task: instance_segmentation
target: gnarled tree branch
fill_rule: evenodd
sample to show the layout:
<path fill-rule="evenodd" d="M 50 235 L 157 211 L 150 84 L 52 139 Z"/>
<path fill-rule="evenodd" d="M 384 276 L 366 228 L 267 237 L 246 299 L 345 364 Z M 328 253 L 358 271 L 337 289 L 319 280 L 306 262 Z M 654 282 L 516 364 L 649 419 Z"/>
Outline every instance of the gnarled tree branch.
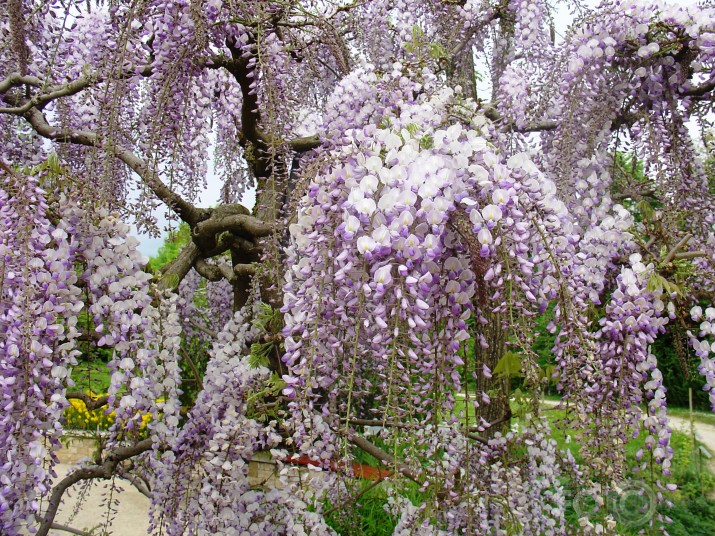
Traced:
<path fill-rule="evenodd" d="M 37 133 L 47 139 L 63 143 L 69 143 L 91 147 L 102 148 L 123 162 L 138 175 L 152 192 L 169 207 L 174 210 L 179 217 L 191 226 L 208 217 L 209 210 L 197 208 L 168 187 L 157 175 L 145 161 L 123 146 L 114 143 L 110 144 L 103 144 L 98 135 L 90 131 L 65 128 L 54 128 L 47 120 L 43 113 L 36 108 L 32 108 L 23 115 Z"/>
<path fill-rule="evenodd" d="M 222 232 L 229 231 L 239 236 L 246 238 L 259 238 L 268 236 L 273 232 L 274 227 L 253 216 L 242 214 L 236 214 L 220 218 L 216 218 L 212 217 L 197 224 L 195 231 L 196 235 L 208 237 Z"/>
<path fill-rule="evenodd" d="M 109 397 L 107 395 L 98 398 L 94 398 L 89 395 L 85 393 L 77 392 L 69 392 L 65 395 L 68 400 L 75 399 L 83 401 L 88 411 L 92 411 L 105 406 L 108 402 Z"/>
<path fill-rule="evenodd" d="M 103 463 L 78 469 L 72 472 L 60 481 L 52 490 L 47 508 L 36 536 L 46 536 L 51 528 L 65 492 L 73 485 L 81 480 L 96 479 L 110 479 L 120 463 L 152 449 L 152 440 L 148 438 L 133 445 L 116 448 L 108 454 Z"/>

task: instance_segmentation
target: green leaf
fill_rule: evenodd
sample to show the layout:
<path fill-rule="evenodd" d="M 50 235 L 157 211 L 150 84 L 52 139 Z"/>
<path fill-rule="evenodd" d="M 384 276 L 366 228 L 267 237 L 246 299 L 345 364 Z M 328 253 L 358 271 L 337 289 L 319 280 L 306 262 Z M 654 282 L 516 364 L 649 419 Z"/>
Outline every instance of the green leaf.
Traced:
<path fill-rule="evenodd" d="M 519 377 L 524 375 L 521 373 L 522 367 L 520 356 L 518 354 L 511 352 L 506 352 L 501 358 L 494 369 L 492 373 L 505 377 Z"/>
<path fill-rule="evenodd" d="M 649 202 L 643 199 L 637 203 L 636 208 L 642 215 L 644 220 L 652 220 L 655 214 L 655 212 L 652 206 Z"/>
<path fill-rule="evenodd" d="M 421 149 L 427 150 L 432 148 L 434 144 L 433 138 L 429 135 L 425 134 L 420 140 L 419 144 Z"/>
<path fill-rule="evenodd" d="M 413 136 L 416 135 L 420 128 L 417 124 L 413 123 L 409 123 L 406 127 L 407 131 Z"/>
<path fill-rule="evenodd" d="M 441 44 L 437 43 L 431 43 L 429 46 L 429 53 L 430 57 L 434 59 L 438 59 L 443 58 L 447 56 L 447 54 L 444 48 Z"/>
<path fill-rule="evenodd" d="M 663 292 L 669 294 L 675 293 L 682 296 L 683 294 L 682 289 L 676 284 L 668 280 L 655 271 L 650 277 L 648 281 L 647 288 L 650 292 L 662 291 Z"/>

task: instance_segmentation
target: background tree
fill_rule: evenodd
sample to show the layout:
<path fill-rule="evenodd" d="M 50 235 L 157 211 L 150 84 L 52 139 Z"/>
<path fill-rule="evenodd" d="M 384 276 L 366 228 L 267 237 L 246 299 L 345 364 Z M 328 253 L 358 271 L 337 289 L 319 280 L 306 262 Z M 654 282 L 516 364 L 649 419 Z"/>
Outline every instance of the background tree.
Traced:
<path fill-rule="evenodd" d="M 646 435 L 647 460 L 669 472 L 671 454 L 662 375 L 650 346 L 672 320 L 682 326 L 715 403 L 715 362 L 712 357 L 715 205 L 688 124 L 704 125 L 713 105 L 713 7 L 607 0 L 594 9 L 567 1 L 577 20 L 562 40 L 555 41 L 552 1 L 215 1 L 41 2 L 9 0 L 0 5 L 1 221 L 0 321 L 3 415 L 0 419 L 0 525 L 10 536 L 37 520 L 38 534 L 48 534 L 65 490 L 80 480 L 110 477 L 134 459 L 152 496 L 152 529 L 169 533 L 330 533 L 323 505 L 355 501 L 351 464 L 360 449 L 380 461 L 389 474 L 395 533 L 546 534 L 605 529 L 589 525 L 567 528 L 563 482 L 565 473 L 580 486 L 610 486 L 625 476 L 624 444 L 637 430 Z M 71 397 L 113 410 L 117 415 L 104 456 L 50 486 L 63 409 Z M 556 370 L 570 427 L 582 446 L 582 467 L 559 455 L 537 403 L 546 378 L 531 347 L 535 319 L 553 306 Z M 84 309 L 91 317 L 97 346 L 112 349 L 110 393 L 99 400 L 67 390 L 81 332 L 76 316 Z M 153 282 L 125 222 L 158 233 L 152 210 L 162 206 L 185 225 L 192 239 Z M 493 434 L 510 412 L 505 398 L 488 410 L 490 378 L 506 350 L 516 357 L 533 403 L 529 425 L 519 433 Z M 306 489 L 251 487 L 246 464 L 256 452 L 270 449 L 285 462 L 296 454 L 329 471 Z M 201 332 L 212 345 L 196 403 L 181 410 L 181 332 Z M 221 204 L 214 208 L 197 207 L 211 157 L 223 186 Z M 222 286 L 214 304 L 194 301 L 200 277 Z M 640 221 L 624 205 L 655 198 L 652 213 Z M 252 212 L 236 201 L 253 186 L 259 192 Z M 622 173 L 622 152 L 643 165 L 639 173 Z M 488 100 L 474 83 L 480 68 L 491 82 Z M 149 437 L 142 438 L 140 415 L 150 413 Z M 43 165 L 51 154 L 62 166 L 58 175 Z M 383 430 L 372 442 L 364 434 L 366 425 Z M 479 388 L 456 400 L 472 377 Z M 653 477 L 661 501 L 667 484 Z M 199 319 L 196 306 L 216 312 Z M 417 505 L 406 498 L 418 487 Z"/>

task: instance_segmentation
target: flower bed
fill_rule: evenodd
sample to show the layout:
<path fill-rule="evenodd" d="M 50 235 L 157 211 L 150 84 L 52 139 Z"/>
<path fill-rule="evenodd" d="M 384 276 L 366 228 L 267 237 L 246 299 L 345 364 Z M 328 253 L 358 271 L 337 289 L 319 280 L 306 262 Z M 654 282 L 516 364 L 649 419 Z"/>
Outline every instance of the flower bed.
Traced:
<path fill-rule="evenodd" d="M 107 430 L 113 425 L 116 416 L 112 410 L 108 412 L 106 407 L 98 408 L 94 410 L 88 410 L 83 400 L 77 399 L 70 399 L 70 405 L 63 412 L 65 420 L 65 428 L 73 430 L 86 430 L 88 431 Z M 144 414 L 141 419 L 140 430 L 145 430 L 151 419 L 151 414 Z M 91 392 L 87 392 L 91 397 L 96 399 L 102 396 Z"/>

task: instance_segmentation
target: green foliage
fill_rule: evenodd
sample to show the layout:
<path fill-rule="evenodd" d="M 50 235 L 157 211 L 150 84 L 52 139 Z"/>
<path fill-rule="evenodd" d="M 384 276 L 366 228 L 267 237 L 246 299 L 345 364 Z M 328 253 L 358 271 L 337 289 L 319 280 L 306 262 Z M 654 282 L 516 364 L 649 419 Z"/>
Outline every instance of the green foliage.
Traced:
<path fill-rule="evenodd" d="M 427 150 L 432 148 L 434 144 L 434 140 L 433 139 L 430 135 L 426 134 L 421 137 L 419 141 L 419 145 L 422 150 Z"/>
<path fill-rule="evenodd" d="M 79 363 L 72 370 L 71 377 L 75 384 L 73 390 L 85 392 L 90 391 L 102 393 L 107 392 L 109 388 L 111 375 L 105 362 L 101 360 L 87 360 Z"/>
<path fill-rule="evenodd" d="M 177 257 L 182 247 L 190 241 L 191 237 L 191 232 L 189 226 L 185 223 L 181 223 L 178 229 L 170 233 L 165 239 L 156 256 L 150 258 L 148 265 L 151 271 L 155 272 L 159 270 Z"/>
<path fill-rule="evenodd" d="M 247 408 L 245 413 L 248 417 L 262 422 L 266 422 L 281 418 L 283 413 L 280 405 L 275 403 L 278 397 L 287 384 L 277 373 L 273 373 L 265 383 L 263 388 L 258 391 L 250 393 L 246 399 Z"/>
<path fill-rule="evenodd" d="M 715 477 L 707 468 L 707 461 L 703 456 L 701 450 L 694 442 L 692 437 L 681 433 L 674 433 L 671 439 L 671 444 L 674 450 L 674 455 L 672 468 L 673 478 L 678 486 L 678 496 L 684 499 L 689 500 L 706 495 L 715 489 Z"/>
<path fill-rule="evenodd" d="M 251 367 L 268 366 L 271 353 L 281 354 L 281 345 L 276 343 L 276 335 L 281 333 L 283 326 L 283 316 L 279 310 L 274 310 L 270 305 L 263 303 L 259 303 L 259 314 L 253 319 L 253 325 L 258 328 L 262 336 L 259 340 L 251 345 L 250 353 L 248 362 Z"/>
<path fill-rule="evenodd" d="M 210 344 L 195 337 L 187 340 L 184 336 L 182 341 L 179 364 L 181 371 L 182 384 L 181 387 L 182 392 L 179 398 L 183 408 L 190 409 L 194 404 L 201 390 L 203 377 L 204 377 L 209 357 Z"/>
<path fill-rule="evenodd" d="M 679 345 L 684 351 L 689 352 L 687 342 L 676 342 L 677 330 L 670 329 L 657 338 L 652 345 L 651 349 L 658 361 L 658 367 L 663 375 L 663 381 L 668 390 L 667 397 L 669 406 L 678 406 L 686 408 L 689 406 L 689 388 L 692 388 L 693 396 L 693 405 L 696 410 L 710 411 L 710 404 L 707 392 L 703 391 L 704 380 L 700 374 L 696 371 L 691 359 L 687 359 L 684 364 L 678 355 Z M 683 370 L 683 364 L 687 368 L 687 372 Z"/>
<path fill-rule="evenodd" d="M 650 292 L 661 291 L 667 294 L 676 294 L 682 297 L 682 290 L 678 285 L 668 280 L 658 273 L 657 272 L 653 272 L 648 281 L 647 288 Z"/>
<path fill-rule="evenodd" d="M 379 485 L 367 491 L 349 508 L 337 508 L 326 518 L 327 524 L 333 528 L 339 534 L 347 536 L 388 536 L 392 534 L 397 521 L 385 508 L 387 501 L 387 494 L 385 490 L 386 485 Z M 359 493 L 370 486 L 372 482 L 362 482 L 360 488 L 355 493 Z M 328 503 L 326 507 L 329 512 L 334 506 Z"/>
<path fill-rule="evenodd" d="M 434 60 L 443 60 L 448 58 L 449 56 L 445 48 L 439 43 L 432 42 L 428 41 L 423 31 L 418 25 L 414 25 L 412 29 L 412 38 L 411 42 L 405 44 L 405 51 L 414 55 L 418 58 L 418 62 L 426 61 L 428 58 Z"/>
<path fill-rule="evenodd" d="M 666 527 L 670 536 L 712 536 L 715 525 L 715 501 L 709 500 L 703 497 L 699 497 L 692 500 L 675 502 L 671 508 L 663 507 L 659 511 L 670 518 L 674 521 Z"/>
<path fill-rule="evenodd" d="M 519 354 L 507 350 L 499 360 L 492 373 L 497 376 L 509 378 L 519 377 L 523 376 L 522 369 L 522 363 Z"/>

